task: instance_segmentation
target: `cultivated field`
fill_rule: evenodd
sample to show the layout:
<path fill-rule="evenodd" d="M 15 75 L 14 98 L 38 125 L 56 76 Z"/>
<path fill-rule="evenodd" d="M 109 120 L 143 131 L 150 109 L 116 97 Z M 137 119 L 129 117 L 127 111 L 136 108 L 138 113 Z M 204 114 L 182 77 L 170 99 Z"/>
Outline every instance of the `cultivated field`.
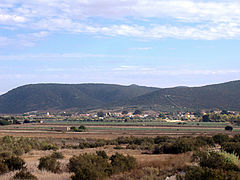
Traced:
<path fill-rule="evenodd" d="M 195 122 L 181 123 L 159 122 L 137 122 L 133 123 L 103 122 L 91 122 L 93 123 L 85 122 L 64 122 L 54 121 L 56 122 L 51 122 L 39 124 L 35 123 L 33 124 L 29 123 L 18 125 L 0 126 L 0 136 L 10 135 L 13 136 L 36 137 L 64 138 L 71 138 L 75 139 L 82 138 L 110 139 L 112 139 L 121 136 L 150 136 L 152 137 L 160 135 L 176 136 L 193 135 L 195 136 L 200 135 L 212 135 L 220 133 L 232 134 L 236 134 L 240 132 L 240 126 L 233 127 L 233 132 L 225 131 L 224 127 L 228 124 L 219 122 L 213 123 L 205 123 L 201 122 L 197 123 Z M 58 132 L 53 129 L 56 127 L 70 127 L 75 126 L 77 127 L 81 125 L 87 126 L 88 132 Z"/>

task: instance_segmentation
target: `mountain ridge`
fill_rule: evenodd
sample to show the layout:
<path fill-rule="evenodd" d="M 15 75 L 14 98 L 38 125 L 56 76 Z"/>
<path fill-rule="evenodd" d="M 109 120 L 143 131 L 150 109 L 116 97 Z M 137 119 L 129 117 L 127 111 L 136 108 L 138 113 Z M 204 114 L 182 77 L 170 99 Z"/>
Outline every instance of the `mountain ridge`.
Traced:
<path fill-rule="evenodd" d="M 128 86 L 113 84 L 94 83 L 74 84 L 43 83 L 35 84 L 30 84 L 17 87 L 0 96 L 0 113 L 13 114 L 22 113 L 36 110 L 40 111 L 55 110 L 62 110 L 75 108 L 76 109 L 91 109 L 113 107 L 119 106 L 123 107 L 134 106 L 138 107 L 143 106 L 150 107 L 157 106 L 174 108 L 179 110 L 183 110 L 187 108 L 198 109 L 211 109 L 215 108 L 222 109 L 240 110 L 240 84 L 240 80 L 208 85 L 197 87 L 191 87 L 181 86 L 169 88 L 160 88 L 141 86 L 134 84 Z"/>

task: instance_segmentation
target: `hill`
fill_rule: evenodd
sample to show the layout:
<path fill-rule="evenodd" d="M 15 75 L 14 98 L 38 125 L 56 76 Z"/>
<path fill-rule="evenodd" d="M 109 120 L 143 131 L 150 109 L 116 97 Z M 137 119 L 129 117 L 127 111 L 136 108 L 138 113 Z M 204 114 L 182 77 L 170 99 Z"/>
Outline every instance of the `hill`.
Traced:
<path fill-rule="evenodd" d="M 102 108 L 106 108 L 115 106 L 154 107 L 158 106 L 161 109 L 166 109 L 168 108 L 177 110 L 194 109 L 211 109 L 215 108 L 233 110 L 240 110 L 240 81 L 226 82 L 228 83 L 217 84 L 200 87 L 186 87 L 164 88 L 156 88 L 133 85 L 127 86 L 108 84 L 35 84 L 25 85 L 12 90 L 3 95 L 0 96 L 0 113 L 8 113 L 10 114 L 21 113 L 38 110 L 38 111 L 67 110 L 71 109 L 78 110 Z"/>
<path fill-rule="evenodd" d="M 199 109 L 211 109 L 215 108 L 222 109 L 236 110 L 240 110 L 240 81 L 234 81 L 230 82 L 205 86 L 201 87 L 180 87 L 160 89 L 156 91 L 134 98 L 125 103 L 129 105 L 139 106 L 137 105 L 154 106 L 159 105 L 163 107 L 173 107 L 176 109 L 182 110 L 186 108 Z"/>
<path fill-rule="evenodd" d="M 32 84 L 19 87 L 10 91 L 5 94 L 0 96 L 0 113 L 20 113 L 32 111 L 37 110 L 62 110 L 74 108 L 81 109 L 104 107 L 108 105 L 118 103 L 122 101 L 126 101 L 138 96 L 157 90 L 157 88 L 146 87 L 142 86 L 133 85 L 129 86 L 125 86 L 108 84 Z"/>

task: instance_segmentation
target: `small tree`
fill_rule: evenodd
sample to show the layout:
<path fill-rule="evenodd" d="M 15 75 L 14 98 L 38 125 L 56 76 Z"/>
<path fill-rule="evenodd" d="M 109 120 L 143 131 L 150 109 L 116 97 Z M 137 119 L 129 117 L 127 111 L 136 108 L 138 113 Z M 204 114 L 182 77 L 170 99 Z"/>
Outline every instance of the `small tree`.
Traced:
<path fill-rule="evenodd" d="M 132 114 L 137 115 L 143 114 L 142 113 L 142 111 L 140 110 L 134 110 L 136 111 Z"/>
<path fill-rule="evenodd" d="M 97 116 L 100 117 L 104 117 L 106 115 L 101 111 L 97 113 Z"/>
<path fill-rule="evenodd" d="M 24 160 L 19 157 L 16 156 L 12 156 L 4 160 L 4 162 L 8 167 L 8 168 L 10 171 L 19 170 L 23 168 L 24 168 L 25 162 Z"/>
<path fill-rule="evenodd" d="M 111 156 L 111 158 L 110 156 L 111 164 L 113 168 L 116 173 L 128 171 L 136 167 L 136 159 L 134 157 L 127 155 L 129 156 L 125 156 L 121 154 L 117 153 L 116 154 Z"/>
<path fill-rule="evenodd" d="M 128 114 L 128 111 L 124 110 L 122 111 L 122 115 L 124 115 Z"/>
<path fill-rule="evenodd" d="M 202 122 L 210 122 L 210 120 L 209 115 L 203 115 L 202 118 Z"/>
<path fill-rule="evenodd" d="M 44 156 L 46 157 L 41 157 L 39 160 L 39 162 L 38 169 L 43 170 L 52 171 L 50 172 L 56 173 L 61 172 L 60 167 L 60 163 L 61 162 L 57 161 L 57 159 L 50 156 Z"/>
<path fill-rule="evenodd" d="M 78 129 L 83 132 L 87 131 L 87 128 L 83 125 L 81 125 Z"/>
<path fill-rule="evenodd" d="M 227 126 L 226 125 L 225 130 L 230 131 L 234 130 L 233 129 L 233 127 L 231 126 Z"/>
<path fill-rule="evenodd" d="M 37 180 L 37 177 L 33 175 L 28 171 L 26 169 L 22 169 L 22 170 L 15 174 L 13 178 L 14 179 L 16 179 L 21 180 L 19 179 L 26 180 Z"/>

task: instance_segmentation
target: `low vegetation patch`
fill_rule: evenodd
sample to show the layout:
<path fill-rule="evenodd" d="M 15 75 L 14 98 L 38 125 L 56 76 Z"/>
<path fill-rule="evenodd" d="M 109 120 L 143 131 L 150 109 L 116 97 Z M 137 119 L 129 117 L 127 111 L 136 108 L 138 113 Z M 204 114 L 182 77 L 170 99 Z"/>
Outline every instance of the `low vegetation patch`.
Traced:
<path fill-rule="evenodd" d="M 73 180 L 79 180 L 77 179 L 85 180 L 92 179 L 90 180 L 101 179 L 110 176 L 114 173 L 123 172 L 128 171 L 136 167 L 136 159 L 130 156 L 127 156 L 127 157 L 117 153 L 109 158 L 108 157 L 104 151 L 99 151 L 95 154 L 81 154 L 78 156 L 74 156 L 70 158 L 68 166 L 70 171 L 74 173 L 72 177 Z"/>
<path fill-rule="evenodd" d="M 41 157 L 39 160 L 39 162 L 38 169 L 43 170 L 50 171 L 54 173 L 60 173 L 61 171 L 60 167 L 60 163 L 61 162 L 57 161 L 57 159 L 51 156 L 43 156 L 45 157 Z"/>
<path fill-rule="evenodd" d="M 22 170 L 16 173 L 13 178 L 15 180 L 37 180 L 37 177 L 35 176 L 25 169 L 22 169 Z"/>
<path fill-rule="evenodd" d="M 58 149 L 57 145 L 56 145 L 49 140 L 46 139 L 42 140 L 41 140 L 37 138 L 33 138 L 17 137 L 9 136 L 5 136 L 0 138 L 0 145 L 1 143 L 0 149 L 0 153 L 5 152 L 7 152 L 13 155 L 19 156 L 32 150 L 32 149 L 39 150 L 56 150 Z"/>
<path fill-rule="evenodd" d="M 197 166 L 192 166 L 185 169 L 186 174 L 183 176 L 178 176 L 178 179 L 193 180 L 202 179 L 206 180 L 233 179 L 239 179 L 240 175 L 240 163 L 238 157 L 239 156 L 222 151 L 223 152 L 207 151 L 200 151 L 194 155 L 194 158 L 198 164 Z"/>

